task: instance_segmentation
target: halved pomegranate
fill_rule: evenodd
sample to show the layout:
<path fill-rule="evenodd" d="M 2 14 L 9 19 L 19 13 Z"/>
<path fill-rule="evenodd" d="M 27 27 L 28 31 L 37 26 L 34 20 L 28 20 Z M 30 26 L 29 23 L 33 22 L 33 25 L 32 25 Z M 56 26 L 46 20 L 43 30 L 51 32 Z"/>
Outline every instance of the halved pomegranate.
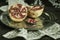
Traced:
<path fill-rule="evenodd" d="M 27 16 L 34 18 L 36 18 L 42 15 L 44 8 L 45 7 L 39 6 L 30 6 L 29 9 L 29 14 L 28 12 L 29 15 Z"/>
<path fill-rule="evenodd" d="M 27 8 L 24 6 L 20 4 L 14 4 L 16 5 L 12 5 L 9 10 L 9 17 L 14 21 L 19 22 L 24 20 L 27 16 Z"/>

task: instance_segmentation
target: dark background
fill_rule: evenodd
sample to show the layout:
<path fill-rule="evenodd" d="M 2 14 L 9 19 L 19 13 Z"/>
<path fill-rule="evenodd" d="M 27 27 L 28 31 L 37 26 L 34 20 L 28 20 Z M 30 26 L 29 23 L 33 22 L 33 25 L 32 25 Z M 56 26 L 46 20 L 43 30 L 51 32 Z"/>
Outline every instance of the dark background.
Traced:
<path fill-rule="evenodd" d="M 60 24 L 60 8 L 54 8 L 54 6 L 47 0 L 41 0 L 42 2 L 45 6 L 45 10 L 48 11 L 52 11 L 55 16 L 56 14 L 57 19 L 54 21 Z M 26 40 L 22 37 L 18 37 L 11 39 L 7 39 L 1 36 L 11 30 L 13 30 L 13 28 L 8 27 L 5 25 L 0 21 L 0 40 L 21 40 L 19 39 L 24 40 Z M 52 38 L 46 35 L 44 36 L 40 39 L 37 40 L 55 40 Z M 0 0 L 0 6 L 8 5 L 8 1 L 7 3 L 6 0 Z M 25 2 L 29 4 L 29 5 L 33 3 L 35 1 L 33 0 L 25 0 Z M 0 14 L 4 11 L 0 10 Z M 59 40 L 60 40 L 60 38 L 59 38 L 57 39 L 56 40 Z"/>

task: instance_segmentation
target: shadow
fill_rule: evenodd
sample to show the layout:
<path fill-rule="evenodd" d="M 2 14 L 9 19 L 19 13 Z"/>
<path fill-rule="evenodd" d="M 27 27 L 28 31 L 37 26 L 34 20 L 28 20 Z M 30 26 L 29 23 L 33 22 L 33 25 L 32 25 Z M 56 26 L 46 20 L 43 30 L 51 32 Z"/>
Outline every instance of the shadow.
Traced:
<path fill-rule="evenodd" d="M 54 40 L 54 39 L 46 35 L 41 38 L 37 40 Z"/>

